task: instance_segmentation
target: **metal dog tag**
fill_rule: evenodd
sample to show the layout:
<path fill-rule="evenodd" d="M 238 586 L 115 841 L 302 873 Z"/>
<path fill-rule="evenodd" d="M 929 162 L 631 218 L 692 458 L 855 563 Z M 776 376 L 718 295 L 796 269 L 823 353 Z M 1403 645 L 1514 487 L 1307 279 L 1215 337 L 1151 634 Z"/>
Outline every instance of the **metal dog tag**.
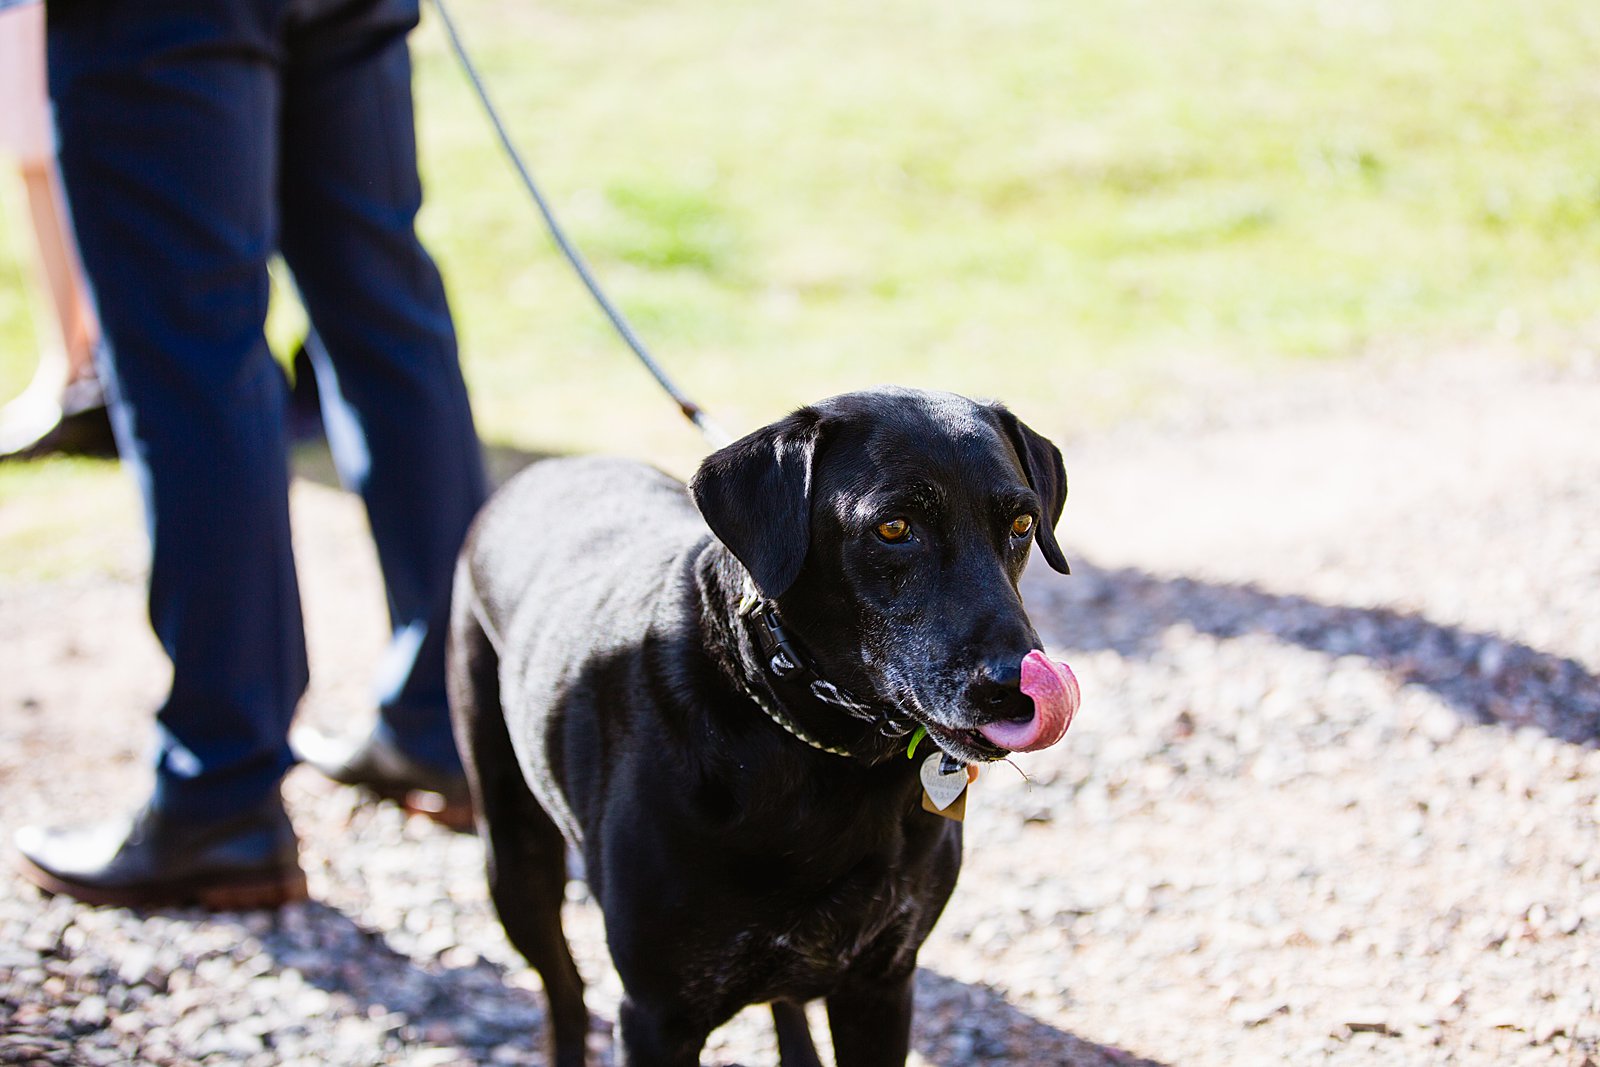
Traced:
<path fill-rule="evenodd" d="M 930 797 L 924 792 L 922 798 L 922 809 L 928 812 L 958 823 L 963 823 L 967 804 L 967 794 L 965 790 L 952 804 L 942 810 L 935 807 Z"/>
<path fill-rule="evenodd" d="M 924 808 L 933 812 L 959 821 L 964 813 L 964 795 L 969 783 L 969 775 L 965 766 L 960 766 L 951 774 L 941 774 L 941 764 L 944 758 L 943 753 L 936 750 L 921 765 L 920 778 L 924 791 Z"/>

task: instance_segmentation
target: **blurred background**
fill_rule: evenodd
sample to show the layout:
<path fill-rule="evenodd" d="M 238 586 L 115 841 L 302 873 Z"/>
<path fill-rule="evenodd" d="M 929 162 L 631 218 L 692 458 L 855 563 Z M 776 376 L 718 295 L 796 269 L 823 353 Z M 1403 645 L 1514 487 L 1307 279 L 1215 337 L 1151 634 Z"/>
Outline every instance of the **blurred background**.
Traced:
<path fill-rule="evenodd" d="M 476 0 L 458 5 L 463 29 L 539 178 L 607 287 L 686 389 L 738 433 L 823 394 L 893 381 L 1002 398 L 1059 439 L 1181 400 L 1195 380 L 1292 374 L 1309 363 L 1496 344 L 1518 359 L 1568 357 L 1595 341 L 1600 273 L 1600 139 L 1582 135 L 1600 125 L 1600 10 L 1583 0 L 1354 2 L 1229 0 L 942 3 L 782 0 L 743 9 L 691 0 L 514 3 Z M 431 12 L 413 41 L 426 198 L 421 227 L 446 276 L 484 437 L 526 451 L 602 450 L 649 457 L 685 474 L 702 445 L 619 344 L 551 246 L 486 127 Z M 51 461 L 0 466 L 0 496 L 31 506 L 0 521 L 0 569 L 53 566 L 84 519 L 79 491 L 114 477 L 102 462 Z M 54 325 L 27 269 L 32 253 L 20 184 L 0 180 L 0 401 L 21 391 Z M 270 332 L 279 351 L 291 351 L 304 322 L 280 292 Z"/>

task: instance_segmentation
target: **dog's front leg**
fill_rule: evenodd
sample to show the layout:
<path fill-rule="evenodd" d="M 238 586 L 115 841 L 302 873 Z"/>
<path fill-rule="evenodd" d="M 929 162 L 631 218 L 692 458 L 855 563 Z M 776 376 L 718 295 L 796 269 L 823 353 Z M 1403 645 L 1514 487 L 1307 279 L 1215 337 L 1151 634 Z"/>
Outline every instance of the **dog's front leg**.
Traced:
<path fill-rule="evenodd" d="M 771 1003 L 770 1008 L 773 1017 L 778 1047 L 780 1067 L 823 1067 L 813 1042 L 806 1017 L 804 1004 L 796 1001 L 779 1000 Z"/>
<path fill-rule="evenodd" d="M 676 1005 L 639 999 L 626 994 L 619 1008 L 618 1067 L 698 1067 L 700 1052 L 712 1028 L 698 1024 Z"/>
<path fill-rule="evenodd" d="M 837 1067 L 903 1067 L 908 1056 L 913 1005 L 913 974 L 908 972 L 904 977 L 853 981 L 827 998 L 826 1004 Z"/>

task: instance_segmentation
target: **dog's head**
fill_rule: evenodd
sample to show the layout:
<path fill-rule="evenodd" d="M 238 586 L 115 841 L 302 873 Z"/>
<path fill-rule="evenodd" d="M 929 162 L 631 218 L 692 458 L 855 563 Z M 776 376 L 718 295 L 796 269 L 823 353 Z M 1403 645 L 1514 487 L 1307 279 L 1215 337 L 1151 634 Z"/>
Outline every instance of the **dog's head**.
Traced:
<path fill-rule="evenodd" d="M 831 680 L 872 703 L 889 707 L 925 726 L 942 749 L 965 762 L 998 758 L 1006 752 L 978 731 L 987 724 L 1027 722 L 1035 715 L 1034 702 L 1019 689 L 1022 660 L 1041 643 L 1020 602 L 1017 585 L 1035 542 L 1054 570 L 1069 571 L 1055 532 L 1068 487 L 1059 450 L 1000 405 L 984 405 L 950 394 L 890 389 L 847 394 L 802 409 L 710 455 L 691 482 L 691 493 L 712 531 L 736 556 Z"/>

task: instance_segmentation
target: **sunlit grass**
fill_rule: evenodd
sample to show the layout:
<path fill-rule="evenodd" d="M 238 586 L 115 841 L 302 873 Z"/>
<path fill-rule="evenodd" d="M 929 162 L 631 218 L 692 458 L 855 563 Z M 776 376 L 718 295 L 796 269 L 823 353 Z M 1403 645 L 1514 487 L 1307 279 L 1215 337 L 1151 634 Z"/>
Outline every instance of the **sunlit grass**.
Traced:
<path fill-rule="evenodd" d="M 112 460 L 52 458 L 21 463 L 0 464 L 0 577 L 49 580 L 89 571 L 132 571 L 144 565 L 144 541 L 134 485 Z"/>
<path fill-rule="evenodd" d="M 541 181 L 605 283 L 684 385 L 738 430 L 821 394 L 892 380 L 1005 398 L 1042 429 L 1062 435 L 1141 409 L 1198 366 L 1273 367 L 1367 351 L 1394 341 L 1445 350 L 1510 323 L 1543 337 L 1592 326 L 1600 298 L 1600 7 L 1587 0 L 1415 0 L 1407 4 L 1320 0 L 1087 0 L 1083 3 L 791 0 L 735 8 L 692 0 L 455 1 L 454 11 Z M 446 274 L 485 436 L 539 450 L 608 449 L 687 467 L 700 445 L 621 347 L 552 249 L 485 126 L 431 16 L 413 41 L 427 203 L 421 225 Z M 18 281 L 25 249 L 15 191 L 0 190 L 0 396 L 22 387 L 35 333 Z"/>
<path fill-rule="evenodd" d="M 1521 323 L 1570 328 L 1592 320 L 1600 293 L 1600 142 L 1581 134 L 1600 118 L 1600 10 L 1582 3 L 1328 4 L 1250 0 L 1179 3 L 773 4 L 733 13 L 685 1 L 652 4 L 540 4 L 535 12 L 458 2 L 458 13 L 535 166 L 601 273 L 662 355 L 713 405 L 748 421 L 825 392 L 893 379 L 1003 396 L 1057 430 L 1123 413 L 1128 400 L 1158 392 L 1164 369 L 1195 358 L 1251 360 L 1345 355 L 1398 336 L 1447 346 L 1491 330 L 1509 308 Z M 485 134 L 437 37 L 420 37 L 418 59 L 431 205 L 424 225 L 451 277 L 475 382 L 493 382 L 479 405 L 491 433 L 528 441 L 621 447 L 671 421 L 552 256 Z"/>

